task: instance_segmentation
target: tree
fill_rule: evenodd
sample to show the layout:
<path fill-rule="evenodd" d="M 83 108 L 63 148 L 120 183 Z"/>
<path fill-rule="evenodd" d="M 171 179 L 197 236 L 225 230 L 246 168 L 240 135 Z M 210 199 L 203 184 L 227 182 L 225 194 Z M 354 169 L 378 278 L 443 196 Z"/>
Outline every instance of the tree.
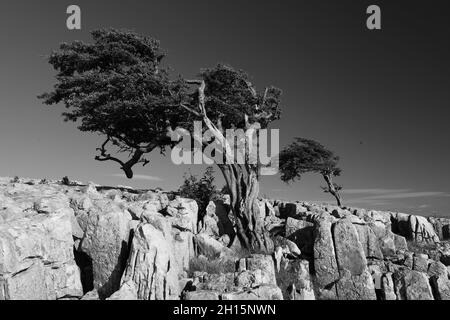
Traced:
<path fill-rule="evenodd" d="M 261 163 L 250 161 L 249 154 L 246 154 L 244 163 L 231 162 L 225 161 L 228 157 L 233 158 L 234 153 L 230 144 L 226 137 L 227 129 L 240 129 L 245 131 L 255 129 L 263 129 L 268 127 L 270 123 L 280 118 L 280 104 L 281 90 L 275 87 L 268 87 L 262 92 L 258 92 L 249 80 L 249 76 L 243 70 L 238 70 L 226 65 L 220 64 L 213 68 L 203 70 L 200 74 L 200 80 L 189 80 L 186 82 L 196 86 L 197 91 L 192 97 L 191 101 L 184 103 L 183 107 L 193 115 L 195 119 L 201 120 L 205 126 L 204 131 L 208 130 L 212 134 L 212 138 L 223 150 L 221 161 L 216 162 L 224 177 L 230 193 L 230 200 L 231 208 L 236 218 L 237 235 L 245 247 L 256 252 L 269 252 L 273 250 L 273 243 L 263 225 L 257 204 Z M 209 146 L 210 140 L 202 141 L 205 146 Z"/>
<path fill-rule="evenodd" d="M 327 185 L 328 186 L 322 188 L 325 192 L 333 195 L 337 202 L 338 206 L 342 207 L 342 200 L 339 192 L 343 187 L 333 182 L 333 177 L 340 176 L 342 170 L 338 167 L 339 157 L 316 141 L 302 138 L 295 138 L 295 141 L 281 151 L 279 159 L 280 163 L 281 179 L 286 182 L 293 181 L 300 179 L 302 174 L 307 173 L 318 173 L 322 175 Z"/>
<path fill-rule="evenodd" d="M 94 44 L 76 42 L 61 45 L 60 50 L 52 53 L 48 62 L 58 71 L 55 90 L 41 96 L 47 104 L 64 103 L 69 110 L 64 114 L 65 120 L 80 121 L 79 130 L 99 133 L 105 136 L 105 142 L 98 148 L 99 154 L 95 159 L 99 161 L 113 161 L 119 163 L 128 178 L 133 176 L 132 167 L 139 163 L 146 165 L 149 161 L 143 156 L 158 147 L 163 154 L 167 147 L 173 147 L 183 139 L 176 134 L 177 127 L 194 133 L 194 121 L 201 121 L 213 136 L 201 142 L 204 149 L 213 141 L 224 149 L 223 158 L 231 157 L 231 147 L 225 137 L 226 129 L 250 129 L 267 128 L 272 121 L 279 119 L 281 90 L 270 86 L 261 93 L 256 90 L 246 73 L 223 64 L 201 71 L 197 79 L 186 80 L 179 77 L 172 80 L 161 62 L 165 56 L 157 40 L 130 32 L 111 30 L 93 31 Z M 231 208 L 236 218 L 238 236 L 245 247 L 254 251 L 271 251 L 273 244 L 263 226 L 256 201 L 259 191 L 260 162 L 253 163 L 247 157 L 244 163 L 216 162 L 224 176 L 230 191 Z M 110 154 L 105 147 L 110 143 L 118 147 L 118 151 L 129 153 L 128 159 L 124 161 Z"/>
<path fill-rule="evenodd" d="M 196 201 L 199 207 L 199 212 L 203 214 L 206 210 L 206 208 L 210 200 L 214 198 L 219 193 L 214 183 L 215 180 L 213 167 L 209 166 L 206 170 L 204 174 L 200 179 L 196 176 L 190 173 L 189 174 L 185 174 L 183 183 L 180 187 L 178 191 L 180 196 L 192 199 Z"/>
<path fill-rule="evenodd" d="M 99 154 L 94 158 L 99 161 L 112 161 L 118 163 L 129 179 L 133 177 L 133 166 L 141 162 L 144 166 L 150 162 L 144 155 L 158 148 L 163 154 L 166 147 L 175 144 L 171 139 L 174 127 L 184 121 L 178 106 L 187 87 L 181 78 L 170 80 L 167 69 L 162 66 L 162 61 L 165 55 L 157 40 L 139 35 L 133 32 L 110 29 L 92 31 L 94 43 L 88 44 L 78 41 L 69 44 L 62 43 L 59 50 L 52 53 L 49 58 L 49 62 L 57 72 L 57 83 L 52 92 L 40 96 L 46 104 L 50 105 L 62 102 L 68 110 L 63 115 L 66 121 L 80 122 L 78 128 L 82 131 L 96 132 L 106 137 L 103 143 L 97 150 Z M 111 155 L 106 148 L 111 145 L 116 146 L 119 152 L 128 154 L 128 158 L 123 160 Z"/>

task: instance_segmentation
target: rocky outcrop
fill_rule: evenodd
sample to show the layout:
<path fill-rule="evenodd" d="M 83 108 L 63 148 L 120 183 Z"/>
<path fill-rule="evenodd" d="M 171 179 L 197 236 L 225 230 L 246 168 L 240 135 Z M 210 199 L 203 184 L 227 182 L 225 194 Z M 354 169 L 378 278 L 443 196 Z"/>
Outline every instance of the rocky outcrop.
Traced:
<path fill-rule="evenodd" d="M 314 272 L 318 287 L 321 289 L 334 290 L 334 284 L 339 278 L 339 274 L 334 245 L 332 231 L 332 220 L 328 219 L 324 219 L 316 222 L 314 225 Z"/>
<path fill-rule="evenodd" d="M 284 300 L 315 300 L 315 295 L 309 269 L 309 262 L 306 260 L 302 260 L 298 259 L 292 260 L 286 258 L 282 258 L 279 269 L 277 271 L 277 282 L 282 292 Z"/>
<path fill-rule="evenodd" d="M 436 243 L 440 241 L 439 237 L 432 225 L 425 217 L 400 213 L 392 213 L 393 229 L 394 232 L 403 236 L 407 239 L 410 239 L 417 242 L 427 242 Z"/>
<path fill-rule="evenodd" d="M 79 269 L 75 262 L 73 252 L 73 212 L 66 197 L 59 195 L 51 188 L 45 188 L 41 195 L 28 186 L 14 186 L 3 193 L 2 198 L 13 194 L 6 203 L 7 213 L 2 212 L 3 221 L 0 225 L 0 300 L 29 299 L 59 299 L 83 296 Z"/>
<path fill-rule="evenodd" d="M 177 299 L 180 292 L 178 285 L 178 272 L 174 256 L 167 238 L 170 237 L 170 227 L 159 220 L 154 219 L 161 223 L 142 223 L 137 228 L 132 242 L 130 254 L 127 266 L 122 278 L 122 285 L 126 283 L 133 284 L 136 289 L 136 295 L 137 299 L 148 300 L 156 300 Z"/>
<path fill-rule="evenodd" d="M 132 228 L 132 216 L 125 210 L 120 208 L 117 203 L 106 201 L 98 202 L 87 212 L 82 212 L 77 215 L 77 219 L 82 227 L 84 234 L 80 245 L 77 249 L 89 257 L 92 262 L 93 285 L 101 297 L 107 297 L 119 289 L 120 281 L 128 256 L 128 251 L 130 235 Z"/>
<path fill-rule="evenodd" d="M 426 218 L 412 215 L 301 202 L 287 202 L 259 199 L 258 204 L 265 227 L 274 241 L 275 251 L 271 254 L 251 254 L 240 246 L 226 199 L 211 201 L 205 212 L 199 212 L 195 201 L 159 191 L 147 191 L 99 186 L 92 183 L 88 185 L 16 180 L 12 183 L 0 179 L 0 299 L 164 300 L 169 299 L 203 300 L 272 299 L 304 300 L 323 299 L 356 300 L 450 300 L 450 244 L 445 241 L 448 222 L 445 218 Z"/>
<path fill-rule="evenodd" d="M 426 274 L 418 271 L 409 270 L 404 268 L 402 268 L 393 273 L 394 286 L 396 291 L 397 299 L 400 300 L 434 300 L 432 292 L 428 278 Z"/>

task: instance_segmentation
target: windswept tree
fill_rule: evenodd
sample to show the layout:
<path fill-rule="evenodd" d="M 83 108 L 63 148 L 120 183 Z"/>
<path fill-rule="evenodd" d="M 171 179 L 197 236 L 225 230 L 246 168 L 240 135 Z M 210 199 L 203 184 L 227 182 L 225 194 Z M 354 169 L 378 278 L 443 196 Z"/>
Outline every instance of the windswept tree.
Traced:
<path fill-rule="evenodd" d="M 196 90 L 192 95 L 192 99 L 182 105 L 195 119 L 200 121 L 204 124 L 203 131 L 210 134 L 204 134 L 203 147 L 209 147 L 212 141 L 222 149 L 221 157 L 214 156 L 214 160 L 224 176 L 230 195 L 231 208 L 236 218 L 237 235 L 245 247 L 251 250 L 259 252 L 270 252 L 273 248 L 273 243 L 263 225 L 257 202 L 259 191 L 259 182 L 262 164 L 259 158 L 253 159 L 247 149 L 242 162 L 238 161 L 236 153 L 240 151 L 233 148 L 233 142 L 226 138 L 228 130 L 241 130 L 246 133 L 261 129 L 269 128 L 270 123 L 280 118 L 280 106 L 281 90 L 275 87 L 268 87 L 259 93 L 255 88 L 244 71 L 235 69 L 226 65 L 220 64 L 213 68 L 202 70 L 199 80 L 187 80 L 188 84 L 193 85 Z M 243 142 L 248 145 L 249 141 Z M 256 148 L 260 147 L 259 143 Z M 226 160 L 231 159 L 235 161 Z"/>
<path fill-rule="evenodd" d="M 284 182 L 294 181 L 301 178 L 302 174 L 309 173 L 318 173 L 322 175 L 327 185 L 328 186 L 322 188 L 324 192 L 332 194 L 337 202 L 338 206 L 342 207 L 342 200 L 339 192 L 343 187 L 333 182 L 334 177 L 340 176 L 341 170 L 338 166 L 339 158 L 331 151 L 327 149 L 321 144 L 313 140 L 301 138 L 295 138 L 294 142 L 281 151 L 279 159 L 280 164 L 281 178 Z"/>
<path fill-rule="evenodd" d="M 150 161 L 144 156 L 158 148 L 163 154 L 166 147 L 174 144 L 171 138 L 172 129 L 187 120 L 180 113 L 178 106 L 187 88 L 182 79 L 170 80 L 167 70 L 162 64 L 165 54 L 157 40 L 130 32 L 111 29 L 92 31 L 93 43 L 88 44 L 80 41 L 61 44 L 59 49 L 50 55 L 49 62 L 57 72 L 57 82 L 53 91 L 39 96 L 49 105 L 63 103 L 68 110 L 63 115 L 66 121 L 78 122 L 80 131 L 96 132 L 104 136 L 106 140 L 97 148 L 98 154 L 95 159 L 99 161 L 112 161 L 118 163 L 128 178 L 133 178 L 133 166 L 140 163 L 145 166 Z M 126 155 L 125 159 L 114 156 L 107 149 L 112 147 L 119 152 Z"/>
<path fill-rule="evenodd" d="M 255 89 L 245 72 L 220 64 L 213 68 L 202 70 L 197 79 L 189 80 L 180 78 L 172 79 L 162 64 L 164 53 L 156 40 L 133 33 L 114 30 L 93 31 L 94 44 L 78 42 L 61 45 L 60 49 L 51 55 L 49 61 L 57 71 L 57 83 L 53 91 L 42 96 L 46 104 L 64 103 L 69 111 L 64 114 L 66 120 L 78 121 L 80 130 L 100 133 L 105 136 L 105 141 L 98 149 L 96 160 L 118 162 L 128 178 L 133 176 L 132 167 L 139 163 L 146 164 L 150 161 L 143 156 L 158 148 L 162 152 L 180 142 L 183 138 L 176 134 L 178 128 L 191 133 L 195 131 L 194 120 L 203 124 L 203 132 L 209 131 L 209 137 L 200 142 L 204 150 L 213 142 L 223 149 L 222 159 L 233 158 L 234 154 L 226 135 L 228 129 L 241 129 L 245 131 L 250 129 L 267 128 L 269 124 L 280 117 L 280 103 L 281 89 L 269 87 L 260 92 Z M 273 243 L 264 228 L 257 204 L 261 163 L 245 157 L 243 163 L 214 160 L 223 174 L 230 192 L 232 211 L 236 217 L 237 233 L 244 247 L 254 251 L 272 251 Z M 115 145 L 120 153 L 128 153 L 127 160 L 121 160 L 106 150 L 109 144 Z"/>

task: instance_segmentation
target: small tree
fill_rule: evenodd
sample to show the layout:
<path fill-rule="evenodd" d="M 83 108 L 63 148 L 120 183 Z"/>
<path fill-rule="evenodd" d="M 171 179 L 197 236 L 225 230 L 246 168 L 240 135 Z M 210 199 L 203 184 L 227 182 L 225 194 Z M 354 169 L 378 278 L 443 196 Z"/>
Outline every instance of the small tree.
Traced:
<path fill-rule="evenodd" d="M 206 170 L 204 174 L 199 180 L 197 176 L 190 173 L 184 175 L 184 181 L 182 185 L 179 189 L 180 196 L 192 199 L 196 201 L 199 207 L 199 213 L 204 214 L 209 201 L 218 195 L 218 191 L 214 183 L 215 180 L 213 167 L 209 166 Z"/>
<path fill-rule="evenodd" d="M 302 138 L 295 138 L 295 141 L 281 151 L 279 160 L 280 162 L 281 179 L 286 182 L 293 181 L 300 179 L 302 174 L 312 172 L 320 173 L 323 177 L 327 185 L 328 186 L 322 188 L 325 192 L 333 195 L 337 202 L 338 206 L 342 207 L 342 200 L 339 192 L 343 187 L 333 182 L 333 177 L 339 176 L 342 170 L 338 167 L 339 157 L 316 141 Z"/>

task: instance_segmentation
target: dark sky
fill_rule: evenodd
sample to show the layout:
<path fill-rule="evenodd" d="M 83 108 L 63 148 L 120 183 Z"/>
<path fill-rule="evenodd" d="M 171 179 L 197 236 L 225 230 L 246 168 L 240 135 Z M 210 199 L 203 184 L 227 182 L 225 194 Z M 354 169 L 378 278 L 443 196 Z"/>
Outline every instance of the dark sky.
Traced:
<path fill-rule="evenodd" d="M 343 1 L 219 1 L 215 0 L 177 1 L 158 0 L 146 1 L 15 1 L 0 2 L 0 176 L 11 176 L 59 178 L 66 175 L 75 179 L 113 185 L 118 184 L 145 187 L 177 188 L 187 167 L 173 165 L 169 159 L 153 154 L 151 165 L 137 170 L 137 177 L 132 181 L 125 179 L 115 163 L 97 163 L 93 158 L 101 136 L 79 132 L 73 123 L 64 123 L 61 118 L 62 106 L 46 107 L 35 96 L 50 89 L 55 82 L 54 73 L 44 57 L 62 41 L 90 40 L 89 31 L 103 27 L 127 28 L 157 38 L 168 52 L 167 62 L 176 72 L 188 77 L 194 77 L 201 68 L 224 62 L 247 71 L 257 86 L 276 85 L 284 90 L 282 119 L 272 126 L 280 129 L 281 145 L 286 145 L 296 136 L 316 139 L 340 155 L 344 175 L 337 180 L 345 186 L 344 203 L 354 206 L 396 210 L 428 214 L 450 215 L 450 152 L 448 147 L 450 86 L 450 14 L 445 5 L 447 1 Z M 262 178 L 262 193 L 274 198 L 316 201 L 332 201 L 320 191 L 321 177 L 307 174 L 301 181 L 290 185 L 283 184 L 277 176 Z M 382 31 L 369 31 L 366 27 L 366 7 L 371 4 L 380 5 L 382 12 Z M 66 30 L 66 7 L 77 3 L 82 9 L 82 31 Z M 190 167 L 195 172 L 200 172 L 204 167 Z"/>

